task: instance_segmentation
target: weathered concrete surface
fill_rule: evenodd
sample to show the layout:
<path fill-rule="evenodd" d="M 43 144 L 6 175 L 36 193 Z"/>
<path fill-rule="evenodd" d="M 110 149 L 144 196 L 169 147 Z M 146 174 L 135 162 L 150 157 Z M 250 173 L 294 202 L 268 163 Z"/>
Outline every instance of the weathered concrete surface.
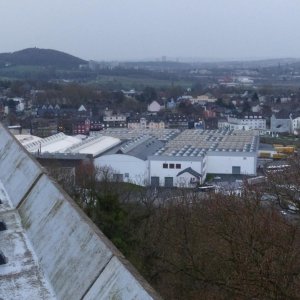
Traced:
<path fill-rule="evenodd" d="M 42 266 L 46 271 L 50 281 L 59 299 L 80 299 L 89 287 L 109 261 L 112 256 L 112 252 L 95 232 L 93 227 L 89 225 L 73 206 L 65 194 L 63 194 L 44 174 L 21 206 L 19 210 L 23 225 L 27 232 Z"/>
<path fill-rule="evenodd" d="M 0 125 L 0 195 L 7 193 L 11 200 L 11 204 L 0 204 L 0 214 L 2 205 L 6 213 L 13 211 L 17 219 L 20 215 L 22 226 L 18 229 L 14 228 L 10 234 L 16 245 L 24 244 L 23 250 L 26 245 L 32 245 L 32 257 L 37 257 L 31 261 L 34 267 L 31 272 L 34 278 L 41 278 L 34 282 L 28 282 L 35 286 L 36 292 L 32 297 L 20 297 L 23 292 L 26 296 L 26 289 L 19 289 L 21 284 L 25 288 L 27 283 L 26 278 L 26 266 L 24 265 L 19 277 L 21 281 L 15 280 L 15 284 L 10 285 L 8 280 L 6 287 L 0 287 L 0 298 L 7 295 L 8 289 L 12 289 L 12 294 L 14 299 L 104 299 L 161 299 L 158 295 L 93 223 L 88 219 L 71 199 L 54 182 L 53 183 L 34 160 L 20 146 L 11 135 L 6 132 L 4 128 Z M 0 266 L 0 286 L 5 278 L 4 266 Z M 24 241 L 13 238 L 19 235 L 20 230 L 24 237 Z M 18 256 L 12 255 L 9 259 L 13 265 Z M 3 243 L 8 243 L 5 248 L 5 252 L 10 250 L 9 242 L 5 239 Z M 26 263 L 27 251 L 22 251 Z M 0 240 L 0 249 L 3 248 Z M 49 281 L 50 287 L 46 288 Z"/>
<path fill-rule="evenodd" d="M 133 275 L 124 266 L 117 257 L 113 257 L 108 264 L 105 269 L 100 275 L 95 283 L 84 298 L 84 300 L 103 299 L 139 299 L 148 300 L 153 299 L 147 291 L 144 286 L 144 289 Z"/>
<path fill-rule="evenodd" d="M 17 211 L 13 209 L 8 197 L 0 181 L 0 197 L 2 201 L 0 205 L 0 220 L 5 222 L 7 230 L 3 231 L 0 231 L 0 249 L 6 257 L 7 261 L 6 265 L 0 265 L 0 299 L 10 300 L 21 299 L 39 299 L 52 300 L 56 299 L 55 295 L 44 274 L 38 263 L 38 261 L 31 244 L 21 224 L 21 220 Z"/>
<path fill-rule="evenodd" d="M 5 130 L 0 123 L 0 180 L 3 184 L 14 206 L 16 207 L 25 195 L 35 181 L 42 172 L 41 168 L 40 168 L 36 162 L 31 159 L 28 154 L 24 151 L 22 146 L 14 139 L 10 133 Z"/>

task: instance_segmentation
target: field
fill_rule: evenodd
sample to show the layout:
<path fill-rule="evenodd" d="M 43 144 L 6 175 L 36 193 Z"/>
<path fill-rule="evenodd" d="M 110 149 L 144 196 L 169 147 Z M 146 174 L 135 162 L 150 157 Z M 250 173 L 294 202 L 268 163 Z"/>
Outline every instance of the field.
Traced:
<path fill-rule="evenodd" d="M 177 81 L 162 79 L 157 79 L 149 77 L 143 77 L 145 78 L 140 77 L 124 76 L 112 76 L 102 75 L 97 77 L 98 78 L 90 83 L 94 84 L 104 86 L 119 88 L 126 89 L 132 89 L 141 90 L 145 87 L 149 86 L 154 87 L 169 87 L 173 85 L 176 86 L 182 86 L 183 88 L 187 88 L 192 86 L 192 81 L 180 80 L 175 80 Z"/>
<path fill-rule="evenodd" d="M 280 144 L 285 146 L 290 145 L 295 145 L 297 148 L 300 147 L 300 138 L 299 138 L 295 136 L 287 135 L 289 136 L 270 137 L 272 136 L 261 136 L 260 141 L 261 143 L 272 144 Z"/>

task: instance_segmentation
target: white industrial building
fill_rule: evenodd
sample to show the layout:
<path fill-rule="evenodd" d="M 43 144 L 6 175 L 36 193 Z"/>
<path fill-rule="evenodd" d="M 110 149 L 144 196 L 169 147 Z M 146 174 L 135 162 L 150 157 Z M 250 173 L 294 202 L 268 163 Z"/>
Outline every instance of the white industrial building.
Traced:
<path fill-rule="evenodd" d="M 256 167 L 259 135 L 254 131 L 236 131 L 225 129 L 227 130 L 186 130 L 169 142 L 153 156 L 149 158 L 150 183 L 154 185 L 166 186 L 189 187 L 195 186 L 195 183 L 203 183 L 208 173 L 214 174 L 256 175 Z"/>
<path fill-rule="evenodd" d="M 258 131 L 253 131 L 220 129 L 218 130 L 186 130 L 182 132 L 170 132 L 166 135 L 154 136 L 153 132 L 148 131 L 148 135 L 143 135 L 137 138 L 133 138 L 126 143 L 117 151 L 101 156 L 94 161 L 97 167 L 109 167 L 113 170 L 116 179 L 136 183 L 142 185 L 163 186 L 170 187 L 192 187 L 205 181 L 207 173 L 218 174 L 251 175 L 256 175 L 257 153 L 259 140 Z M 120 131 L 118 135 L 120 138 Z"/>
<path fill-rule="evenodd" d="M 120 181 L 129 182 L 144 186 L 149 185 L 149 165 L 148 156 L 153 154 L 164 146 L 162 138 L 158 138 L 146 133 L 152 131 L 147 131 L 142 135 L 132 138 L 125 142 L 119 147 L 108 153 L 95 159 L 94 163 L 96 167 L 100 168 L 103 167 L 112 169 L 114 179 Z M 120 138 L 120 132 L 116 133 Z"/>
<path fill-rule="evenodd" d="M 88 154 L 94 157 L 98 156 L 121 143 L 120 139 L 108 136 L 97 136 L 87 137 L 83 135 L 73 136 L 68 136 L 63 133 L 59 133 L 49 137 L 41 139 L 33 136 L 16 135 L 16 138 L 22 143 L 26 150 L 32 153 L 41 155 L 44 154 Z"/>
<path fill-rule="evenodd" d="M 205 157 L 201 156 L 197 157 L 176 157 L 162 156 L 158 155 L 149 158 L 149 164 L 150 184 L 153 186 L 160 186 L 171 187 L 175 186 L 180 187 L 194 187 L 196 183 L 200 183 L 204 182 L 206 174 L 205 167 Z"/>
<path fill-rule="evenodd" d="M 256 175 L 256 169 L 259 138 L 258 130 L 231 130 L 227 128 L 215 130 L 187 130 L 183 131 L 166 129 L 152 130 L 148 129 L 140 130 L 119 129 L 115 130 L 106 130 L 88 138 L 83 139 L 79 136 L 71 137 L 61 134 L 35 141 L 31 143 L 26 138 L 25 148 L 31 152 L 44 154 L 48 153 L 67 154 L 90 154 L 94 159 L 94 165 L 98 168 L 110 168 L 114 180 L 128 182 L 145 186 L 149 185 L 171 187 L 193 187 L 204 182 L 208 173 L 215 174 Z"/>
<path fill-rule="evenodd" d="M 253 152 L 246 151 L 236 152 L 234 150 L 230 151 L 226 150 L 220 150 L 218 151 L 212 151 L 207 153 L 207 172 L 214 174 L 232 174 L 236 175 L 240 174 L 247 175 L 256 175 L 257 151 Z"/>
<path fill-rule="evenodd" d="M 147 176 L 148 178 L 148 162 L 136 157 L 124 154 L 108 154 L 110 155 L 105 155 L 98 157 L 95 161 L 95 165 L 100 168 L 110 168 L 113 176 L 113 180 L 119 181 L 128 182 L 143 186 L 148 185 Z"/>

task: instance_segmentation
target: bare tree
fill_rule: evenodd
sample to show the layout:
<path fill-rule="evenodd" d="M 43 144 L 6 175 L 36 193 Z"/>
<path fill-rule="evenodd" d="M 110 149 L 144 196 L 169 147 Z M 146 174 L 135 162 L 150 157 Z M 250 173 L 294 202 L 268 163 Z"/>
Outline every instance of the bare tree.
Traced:
<path fill-rule="evenodd" d="M 300 213 L 300 159 L 298 156 L 294 156 L 287 159 L 287 161 L 282 163 L 280 167 L 273 169 L 269 169 L 267 172 L 267 182 L 264 186 L 264 190 L 271 195 L 275 196 L 280 207 L 286 209 L 290 209 L 294 212 Z"/>
<path fill-rule="evenodd" d="M 147 271 L 146 275 L 150 280 L 166 298 L 179 299 L 297 299 L 299 292 L 299 234 L 297 226 L 289 223 L 275 208 L 263 206 L 260 201 L 253 200 L 250 193 L 242 198 L 231 196 L 210 195 L 209 199 L 197 199 L 193 197 L 178 200 L 175 204 L 162 207 L 151 217 L 151 221 L 141 228 L 139 234 L 147 235 L 147 240 L 143 240 L 144 267 Z"/>

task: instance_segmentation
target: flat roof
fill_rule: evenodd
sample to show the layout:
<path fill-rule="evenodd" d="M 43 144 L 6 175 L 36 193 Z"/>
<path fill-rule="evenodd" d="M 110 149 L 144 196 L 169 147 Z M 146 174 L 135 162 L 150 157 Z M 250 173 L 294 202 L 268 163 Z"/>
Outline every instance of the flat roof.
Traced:
<path fill-rule="evenodd" d="M 173 139 L 167 142 L 165 146 L 154 155 L 161 155 L 185 157 L 201 156 L 205 155 L 208 151 L 213 152 L 253 152 L 257 151 L 259 140 L 258 133 L 254 131 L 234 130 L 225 129 L 211 130 L 187 129 L 178 135 Z"/>
<path fill-rule="evenodd" d="M 30 143 L 38 141 L 42 140 L 40 139 L 42 138 L 32 135 L 15 135 L 15 136 L 19 142 L 20 142 L 25 146 Z"/>
<path fill-rule="evenodd" d="M 98 132 L 94 132 L 90 134 L 98 136 L 104 135 L 118 138 L 122 140 L 129 140 L 140 137 L 140 136 L 145 135 L 150 135 L 158 139 L 163 141 L 167 141 L 173 138 L 180 133 L 180 129 L 139 129 L 119 128 L 109 128 Z"/>
<path fill-rule="evenodd" d="M 63 139 L 55 141 L 52 142 L 54 143 L 50 143 L 45 145 L 42 144 L 40 148 L 42 154 L 43 153 L 47 152 L 51 153 L 58 152 L 62 153 L 72 146 L 73 146 L 81 142 L 81 140 L 77 138 L 70 136 L 65 135 Z"/>
<path fill-rule="evenodd" d="M 60 153 L 61 154 L 86 154 L 96 156 L 112 148 L 121 143 L 121 140 L 117 138 L 109 136 L 96 136 L 88 137 L 80 135 L 76 136 L 70 136 L 60 133 L 49 137 L 41 139 L 42 138 L 33 139 L 35 138 L 25 137 L 19 136 L 19 140 L 22 144 L 28 151 L 33 153 L 48 154 Z"/>
<path fill-rule="evenodd" d="M 80 145 L 73 147 L 71 151 L 73 153 L 86 154 L 90 154 L 94 156 L 97 156 L 121 143 L 120 139 L 108 136 L 102 136 L 95 139 L 88 139 L 80 144 Z"/>
<path fill-rule="evenodd" d="M 164 146 L 164 144 L 163 142 L 152 137 L 139 144 L 134 147 L 129 151 L 125 154 L 130 155 L 139 158 L 143 160 L 147 160 L 149 156 L 153 155 L 156 152 Z"/>
<path fill-rule="evenodd" d="M 20 141 L 25 148 L 30 152 L 34 153 L 40 151 L 41 153 L 46 152 L 52 153 L 55 152 L 63 152 L 68 148 L 72 146 L 81 142 L 81 139 L 77 137 L 68 136 L 63 133 L 60 133 L 53 135 L 46 138 L 36 139 L 26 142 L 27 141 L 21 138 Z"/>

